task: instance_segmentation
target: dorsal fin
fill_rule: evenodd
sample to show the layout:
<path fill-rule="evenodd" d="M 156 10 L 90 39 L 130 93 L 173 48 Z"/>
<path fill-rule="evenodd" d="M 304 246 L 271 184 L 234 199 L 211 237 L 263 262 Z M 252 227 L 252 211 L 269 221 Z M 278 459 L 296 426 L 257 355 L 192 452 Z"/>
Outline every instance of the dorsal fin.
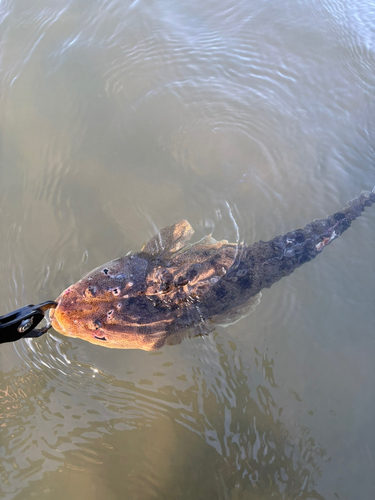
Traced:
<path fill-rule="evenodd" d="M 154 256 L 163 253 L 175 252 L 179 250 L 190 240 L 194 233 L 193 227 L 184 219 L 171 226 L 162 229 L 142 247 L 142 251 Z"/>

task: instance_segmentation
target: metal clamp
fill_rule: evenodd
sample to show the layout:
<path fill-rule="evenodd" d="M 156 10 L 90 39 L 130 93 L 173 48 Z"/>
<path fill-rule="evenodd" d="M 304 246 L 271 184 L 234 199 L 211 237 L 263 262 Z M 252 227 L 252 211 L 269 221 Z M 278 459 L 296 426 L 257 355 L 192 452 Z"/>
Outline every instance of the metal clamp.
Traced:
<path fill-rule="evenodd" d="M 47 301 L 36 305 L 30 304 L 5 315 L 0 317 L 0 343 L 13 342 L 23 338 L 28 338 L 39 337 L 45 333 L 52 325 L 49 323 L 41 329 L 35 330 L 35 328 L 43 319 L 47 310 L 56 307 L 57 303 L 53 301 Z"/>

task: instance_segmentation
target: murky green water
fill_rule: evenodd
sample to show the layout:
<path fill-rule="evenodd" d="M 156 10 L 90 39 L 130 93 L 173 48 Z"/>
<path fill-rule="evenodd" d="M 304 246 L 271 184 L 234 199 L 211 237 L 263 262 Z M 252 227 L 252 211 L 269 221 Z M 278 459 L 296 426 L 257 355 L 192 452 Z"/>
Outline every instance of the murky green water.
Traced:
<path fill-rule="evenodd" d="M 91 269 L 130 250 L 138 250 L 158 229 L 186 217 L 195 228 L 197 239 L 211 232 L 217 239 L 263 241 L 341 208 L 347 201 L 375 184 L 375 9 L 372 1 L 189 1 L 7 0 L 0 2 L 0 235 L 0 315 L 28 303 L 52 299 Z M 373 499 L 375 487 L 375 333 L 374 283 L 375 209 L 371 209 L 318 258 L 264 292 L 255 311 L 237 324 L 154 353 L 108 350 L 51 332 L 40 339 L 0 345 L 0 496 L 7 499 L 208 499 Z"/>

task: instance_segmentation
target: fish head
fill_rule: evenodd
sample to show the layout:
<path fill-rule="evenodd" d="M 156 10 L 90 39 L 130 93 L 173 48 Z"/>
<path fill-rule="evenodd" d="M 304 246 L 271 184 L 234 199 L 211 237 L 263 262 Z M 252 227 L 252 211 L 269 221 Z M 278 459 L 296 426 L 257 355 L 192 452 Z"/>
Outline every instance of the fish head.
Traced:
<path fill-rule="evenodd" d="M 56 300 L 58 305 L 50 314 L 51 325 L 54 329 L 65 336 L 79 338 L 95 344 L 111 348 L 119 348 L 153 350 L 161 347 L 162 335 L 166 329 L 166 323 L 160 320 L 157 328 L 151 329 L 149 318 L 153 313 L 153 305 L 146 299 L 142 290 L 144 286 L 147 265 L 147 261 L 134 255 L 130 255 L 108 263 L 94 270 L 79 281 L 65 289 Z"/>

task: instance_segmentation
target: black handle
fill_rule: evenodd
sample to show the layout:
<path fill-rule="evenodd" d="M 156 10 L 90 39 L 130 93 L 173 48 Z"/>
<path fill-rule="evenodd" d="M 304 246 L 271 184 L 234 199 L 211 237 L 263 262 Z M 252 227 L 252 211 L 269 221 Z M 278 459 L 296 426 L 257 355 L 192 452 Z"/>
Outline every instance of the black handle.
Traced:
<path fill-rule="evenodd" d="M 58 304 L 53 301 L 47 301 L 37 305 L 30 304 L 5 315 L 0 317 L 0 343 L 13 342 L 23 338 L 38 337 L 44 334 L 50 327 L 49 323 L 44 328 L 37 330 L 34 329 L 43 319 L 46 311 L 51 308 L 55 308 Z"/>

